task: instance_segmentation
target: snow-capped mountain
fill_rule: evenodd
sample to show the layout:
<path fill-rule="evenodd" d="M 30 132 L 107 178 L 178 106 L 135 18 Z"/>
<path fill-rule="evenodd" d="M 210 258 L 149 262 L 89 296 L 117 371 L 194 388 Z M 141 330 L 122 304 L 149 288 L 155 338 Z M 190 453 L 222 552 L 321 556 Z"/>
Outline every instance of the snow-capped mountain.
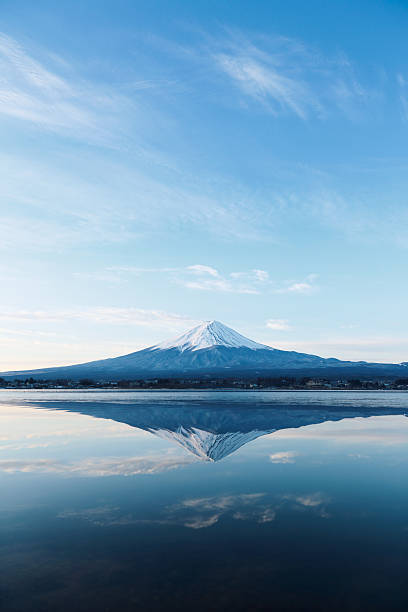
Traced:
<path fill-rule="evenodd" d="M 254 350 L 262 349 L 275 350 L 270 347 L 253 341 L 240 334 L 234 330 L 215 320 L 203 322 L 203 323 L 177 338 L 152 346 L 149 350 L 166 350 L 175 348 L 182 352 L 187 351 L 196 351 L 209 348 L 216 346 L 222 346 L 232 348 L 241 348 L 245 347 Z"/>
<path fill-rule="evenodd" d="M 387 374 L 397 376 L 406 376 L 408 371 L 406 365 L 343 361 L 336 359 L 326 359 L 313 355 L 277 349 L 252 341 L 218 321 L 207 321 L 179 337 L 127 355 L 70 366 L 15 372 L 5 372 L 0 375 L 6 378 L 25 378 L 30 377 L 46 379 L 65 378 L 71 379 L 90 378 L 97 380 L 113 380 L 186 375 L 191 376 L 212 375 L 221 375 L 229 376 L 250 374 L 279 375 L 290 373 L 300 376 L 309 374 L 322 375 L 347 370 L 348 375 L 372 375 Z"/>

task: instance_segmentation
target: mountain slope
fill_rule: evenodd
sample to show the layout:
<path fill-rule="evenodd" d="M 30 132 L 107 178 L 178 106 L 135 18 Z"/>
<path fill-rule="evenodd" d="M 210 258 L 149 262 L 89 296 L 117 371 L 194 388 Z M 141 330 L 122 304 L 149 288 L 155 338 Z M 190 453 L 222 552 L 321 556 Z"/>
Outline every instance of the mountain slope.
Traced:
<path fill-rule="evenodd" d="M 347 372 L 348 376 L 365 374 L 402 376 L 407 375 L 408 370 L 406 365 L 343 361 L 336 359 L 327 359 L 312 355 L 290 351 L 279 350 L 253 341 L 217 321 L 207 321 L 177 338 L 127 355 L 70 366 L 13 372 L 6 372 L 0 375 L 6 378 L 25 378 L 30 377 L 46 379 L 65 378 L 76 380 L 82 378 L 92 378 L 96 380 L 106 380 L 133 379 L 140 377 L 189 375 L 198 376 L 206 374 L 223 375 L 267 374 L 276 375 L 286 373 L 294 373 L 298 376 L 323 374 L 329 372 L 338 374 Z"/>

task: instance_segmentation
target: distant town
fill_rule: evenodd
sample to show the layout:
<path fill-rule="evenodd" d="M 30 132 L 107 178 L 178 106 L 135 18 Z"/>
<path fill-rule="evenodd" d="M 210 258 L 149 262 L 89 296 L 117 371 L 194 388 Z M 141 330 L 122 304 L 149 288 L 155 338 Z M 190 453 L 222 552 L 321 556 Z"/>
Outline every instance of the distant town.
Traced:
<path fill-rule="evenodd" d="M 237 378 L 155 378 L 132 380 L 106 381 L 97 381 L 85 378 L 76 381 L 67 379 L 43 380 L 30 377 L 24 380 L 7 380 L 0 377 L 0 389 L 80 389 L 131 390 L 170 389 L 174 390 L 183 389 L 195 389 L 202 390 L 206 389 L 243 390 L 277 390 L 281 389 L 290 390 L 389 390 L 408 391 L 408 378 L 402 378 L 394 380 L 385 379 L 361 380 L 357 378 L 332 380 L 322 378 L 266 377 L 260 377 L 251 379 Z"/>

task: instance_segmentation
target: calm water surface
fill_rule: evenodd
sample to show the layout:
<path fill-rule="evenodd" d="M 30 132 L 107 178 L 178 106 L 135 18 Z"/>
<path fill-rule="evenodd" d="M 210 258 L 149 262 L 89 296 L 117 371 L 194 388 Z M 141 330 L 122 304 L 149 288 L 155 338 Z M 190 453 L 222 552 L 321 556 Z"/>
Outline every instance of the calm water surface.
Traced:
<path fill-rule="evenodd" d="M 345 611 L 407 610 L 406 570 L 408 561 L 408 393 L 273 392 L 39 392 L 1 391 L 0 400 L 0 611 L 116 611 L 207 610 Z"/>

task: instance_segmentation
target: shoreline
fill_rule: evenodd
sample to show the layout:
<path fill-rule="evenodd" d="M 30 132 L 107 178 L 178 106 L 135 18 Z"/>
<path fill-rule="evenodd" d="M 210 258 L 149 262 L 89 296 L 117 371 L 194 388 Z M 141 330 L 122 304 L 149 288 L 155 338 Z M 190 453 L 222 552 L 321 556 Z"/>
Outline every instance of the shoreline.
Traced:
<path fill-rule="evenodd" d="M 89 387 L 83 388 L 71 388 L 67 387 L 51 388 L 31 388 L 9 387 L 7 388 L 0 388 L 0 392 L 16 391 L 27 392 L 70 392 L 75 393 L 92 392 L 96 393 L 100 392 L 119 393 L 144 393 L 148 392 L 157 393 L 163 392 L 180 393 L 186 392 L 191 393 L 210 392 L 249 393 L 344 393 L 408 393 L 408 389 L 343 389 L 339 388 L 325 389 L 282 389 L 278 388 L 258 389 L 212 388 L 201 388 L 203 389 L 191 388 L 176 389 L 172 388 L 154 388 L 114 389 L 110 387 L 102 388 L 104 387 L 95 388 Z"/>

